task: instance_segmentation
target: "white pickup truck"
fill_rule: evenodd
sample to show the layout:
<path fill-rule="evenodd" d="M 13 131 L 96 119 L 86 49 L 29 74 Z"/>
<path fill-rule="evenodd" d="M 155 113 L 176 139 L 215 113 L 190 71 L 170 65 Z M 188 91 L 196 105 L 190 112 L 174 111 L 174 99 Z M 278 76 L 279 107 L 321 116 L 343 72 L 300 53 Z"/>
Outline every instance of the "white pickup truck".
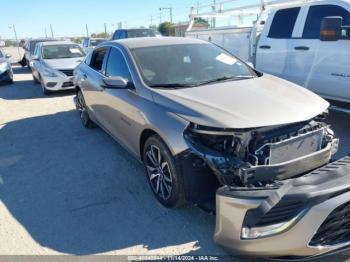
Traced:
<path fill-rule="evenodd" d="M 350 103 L 350 0 L 306 0 L 302 1 L 272 1 L 276 4 L 263 6 L 258 19 L 253 27 L 229 27 L 204 30 L 192 31 L 190 27 L 186 33 L 186 37 L 192 37 L 207 40 L 217 44 L 245 60 L 254 64 L 258 70 L 281 77 L 296 83 L 317 93 L 327 99 Z M 227 11 L 233 12 L 242 11 L 242 6 Z M 208 16 L 208 12 L 202 16 L 198 14 L 192 15 L 192 18 Z M 220 10 L 217 14 L 222 14 L 225 10 Z"/>

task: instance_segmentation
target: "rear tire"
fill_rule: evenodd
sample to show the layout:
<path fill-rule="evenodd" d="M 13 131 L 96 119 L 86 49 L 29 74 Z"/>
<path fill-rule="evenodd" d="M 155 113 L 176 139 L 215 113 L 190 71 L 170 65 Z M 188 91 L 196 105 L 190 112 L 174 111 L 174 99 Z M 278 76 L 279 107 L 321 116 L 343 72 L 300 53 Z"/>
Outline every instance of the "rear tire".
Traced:
<path fill-rule="evenodd" d="M 8 81 L 9 84 L 13 84 L 14 83 L 13 74 L 14 73 L 10 73 L 9 77 L 10 79 Z"/>
<path fill-rule="evenodd" d="M 157 134 L 147 139 L 143 148 L 143 161 L 146 169 L 147 179 L 153 193 L 159 202 L 166 207 L 169 208 L 182 206 L 186 204 L 184 185 L 181 170 L 177 165 L 175 160 L 167 146 Z"/>
<path fill-rule="evenodd" d="M 96 125 L 91 119 L 88 112 L 84 98 L 82 93 L 81 90 L 78 90 L 77 94 L 76 103 L 76 107 L 79 112 L 82 123 L 85 128 L 91 129 L 96 127 Z"/>

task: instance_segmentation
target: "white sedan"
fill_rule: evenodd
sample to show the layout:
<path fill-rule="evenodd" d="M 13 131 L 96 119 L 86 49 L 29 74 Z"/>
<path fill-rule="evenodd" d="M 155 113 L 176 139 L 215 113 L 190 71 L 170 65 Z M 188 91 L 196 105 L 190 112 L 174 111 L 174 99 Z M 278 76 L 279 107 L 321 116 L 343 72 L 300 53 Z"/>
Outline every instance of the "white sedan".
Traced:
<path fill-rule="evenodd" d="M 80 64 L 86 55 L 80 46 L 72 42 L 64 41 L 55 41 L 53 42 L 44 42 L 37 44 L 36 48 L 34 52 L 34 56 L 30 66 L 32 70 L 34 81 L 41 83 L 42 90 L 45 95 L 55 91 L 74 89 L 74 77 L 73 72 L 76 66 Z"/>

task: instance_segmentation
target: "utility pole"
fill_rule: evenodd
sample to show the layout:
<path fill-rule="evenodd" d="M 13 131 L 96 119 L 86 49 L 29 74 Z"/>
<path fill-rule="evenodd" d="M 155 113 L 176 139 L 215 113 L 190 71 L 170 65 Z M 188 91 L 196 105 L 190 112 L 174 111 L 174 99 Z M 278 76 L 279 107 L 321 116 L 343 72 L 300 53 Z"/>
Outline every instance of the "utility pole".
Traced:
<path fill-rule="evenodd" d="M 48 38 L 47 34 L 47 30 L 45 26 L 45 38 Z"/>
<path fill-rule="evenodd" d="M 104 27 L 105 37 L 107 37 L 107 25 L 108 24 L 104 23 Z"/>
<path fill-rule="evenodd" d="M 53 39 L 54 37 L 54 35 L 52 25 L 50 23 L 51 36 Z"/>
<path fill-rule="evenodd" d="M 171 7 L 161 7 L 163 8 L 159 8 L 160 13 L 160 17 L 161 17 L 161 13 L 163 10 L 167 10 L 169 11 L 170 21 L 172 24 L 173 22 L 173 8 Z"/>
<path fill-rule="evenodd" d="M 213 6 L 212 7 L 214 13 L 215 11 L 215 14 L 217 9 L 216 6 L 216 0 L 213 0 Z M 213 17 L 212 20 L 212 27 L 215 28 L 216 26 L 216 17 Z"/>
<path fill-rule="evenodd" d="M 163 23 L 162 22 L 162 12 L 160 7 L 159 9 L 159 24 Z"/>
<path fill-rule="evenodd" d="M 150 19 L 150 27 L 154 26 L 153 25 L 153 16 L 151 16 Z"/>
<path fill-rule="evenodd" d="M 88 38 L 89 36 L 89 31 L 87 23 L 86 25 L 86 34 Z"/>
<path fill-rule="evenodd" d="M 14 32 L 15 38 L 17 45 L 18 56 L 21 61 L 21 55 L 19 47 L 19 43 L 17 35 L 16 29 L 14 25 L 13 25 L 9 27 L 11 29 L 12 28 Z"/>

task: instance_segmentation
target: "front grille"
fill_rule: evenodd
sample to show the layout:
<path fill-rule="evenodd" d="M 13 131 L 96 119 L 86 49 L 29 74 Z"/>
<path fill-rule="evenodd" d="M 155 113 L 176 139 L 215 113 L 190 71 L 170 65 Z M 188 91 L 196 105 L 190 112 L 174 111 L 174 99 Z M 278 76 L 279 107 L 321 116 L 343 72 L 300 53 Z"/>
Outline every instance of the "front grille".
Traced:
<path fill-rule="evenodd" d="M 58 70 L 63 73 L 67 76 L 73 76 L 74 75 L 73 72 L 75 70 Z"/>
<path fill-rule="evenodd" d="M 310 246 L 330 246 L 348 242 L 350 241 L 350 201 L 333 210 L 332 212 L 323 223 L 318 230 L 310 242 Z"/>
<path fill-rule="evenodd" d="M 70 87 L 74 86 L 73 82 L 64 82 L 62 85 L 62 87 Z"/>

